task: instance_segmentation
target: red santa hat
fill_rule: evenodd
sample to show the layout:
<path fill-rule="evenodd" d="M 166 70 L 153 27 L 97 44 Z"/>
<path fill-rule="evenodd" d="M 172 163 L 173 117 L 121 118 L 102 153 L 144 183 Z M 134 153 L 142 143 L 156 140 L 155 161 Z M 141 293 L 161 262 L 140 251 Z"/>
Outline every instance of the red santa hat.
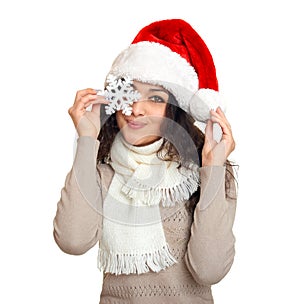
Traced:
<path fill-rule="evenodd" d="M 141 29 L 128 48 L 121 52 L 119 56 L 114 61 L 109 74 L 119 77 L 129 77 L 139 81 L 163 86 L 173 94 L 177 100 L 181 108 L 192 115 L 196 120 L 204 122 L 209 118 L 209 110 L 221 106 L 221 102 L 218 92 L 218 83 L 216 75 L 216 71 L 211 53 L 203 40 L 190 24 L 180 19 L 170 19 L 155 22 Z"/>

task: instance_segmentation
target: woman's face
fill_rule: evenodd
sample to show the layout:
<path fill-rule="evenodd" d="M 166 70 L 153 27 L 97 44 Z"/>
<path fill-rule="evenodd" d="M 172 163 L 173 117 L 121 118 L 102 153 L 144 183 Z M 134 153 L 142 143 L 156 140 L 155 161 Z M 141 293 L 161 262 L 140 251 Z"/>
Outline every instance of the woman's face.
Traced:
<path fill-rule="evenodd" d="M 117 124 L 127 142 L 136 146 L 142 146 L 147 145 L 157 140 L 161 137 L 160 127 L 165 116 L 167 103 L 168 102 L 169 94 L 163 87 L 144 83 L 136 81 L 134 81 L 133 84 L 134 89 L 138 91 L 141 95 L 140 99 L 132 104 L 132 114 L 129 116 L 123 115 L 121 110 L 116 113 Z"/>

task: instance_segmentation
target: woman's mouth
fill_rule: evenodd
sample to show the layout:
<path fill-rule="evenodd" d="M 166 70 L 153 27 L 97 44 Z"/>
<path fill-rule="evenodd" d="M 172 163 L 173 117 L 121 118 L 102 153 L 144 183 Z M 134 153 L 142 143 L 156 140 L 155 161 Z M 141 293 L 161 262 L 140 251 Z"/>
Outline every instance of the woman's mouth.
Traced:
<path fill-rule="evenodd" d="M 143 128 L 146 124 L 142 122 L 132 120 L 128 120 L 130 121 L 127 121 L 127 126 L 132 129 L 139 129 Z"/>

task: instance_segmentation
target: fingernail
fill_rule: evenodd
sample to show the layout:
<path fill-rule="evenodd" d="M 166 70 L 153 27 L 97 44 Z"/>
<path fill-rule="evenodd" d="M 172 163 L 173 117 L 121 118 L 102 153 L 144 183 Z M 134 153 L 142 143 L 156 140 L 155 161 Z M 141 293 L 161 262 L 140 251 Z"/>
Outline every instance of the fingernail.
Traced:
<path fill-rule="evenodd" d="M 98 95 L 102 96 L 103 94 L 102 90 L 100 89 L 95 89 L 96 93 L 96 95 Z"/>

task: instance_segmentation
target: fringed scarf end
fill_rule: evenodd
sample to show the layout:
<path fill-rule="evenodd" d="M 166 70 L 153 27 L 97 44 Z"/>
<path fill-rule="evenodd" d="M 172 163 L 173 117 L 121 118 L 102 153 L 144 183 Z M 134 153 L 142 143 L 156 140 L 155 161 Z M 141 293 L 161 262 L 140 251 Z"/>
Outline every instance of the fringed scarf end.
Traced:
<path fill-rule="evenodd" d="M 138 254 L 134 253 L 133 254 L 117 253 L 111 253 L 100 247 L 98 253 L 98 268 L 102 271 L 107 272 L 118 275 L 125 274 L 133 274 L 131 273 L 140 274 L 145 273 L 150 271 L 158 272 L 177 263 L 176 259 L 172 255 L 169 249 L 168 244 L 160 249 L 149 253 Z"/>
<path fill-rule="evenodd" d="M 197 189 L 200 183 L 200 175 L 199 170 L 192 168 L 180 167 L 180 181 L 174 185 L 170 187 L 148 187 L 140 183 L 140 181 L 132 178 L 127 183 L 122 186 L 122 192 L 128 197 L 145 205 L 151 206 L 161 203 L 163 207 L 172 207 L 176 205 L 176 203 L 183 203 L 190 198 L 190 197 Z"/>

